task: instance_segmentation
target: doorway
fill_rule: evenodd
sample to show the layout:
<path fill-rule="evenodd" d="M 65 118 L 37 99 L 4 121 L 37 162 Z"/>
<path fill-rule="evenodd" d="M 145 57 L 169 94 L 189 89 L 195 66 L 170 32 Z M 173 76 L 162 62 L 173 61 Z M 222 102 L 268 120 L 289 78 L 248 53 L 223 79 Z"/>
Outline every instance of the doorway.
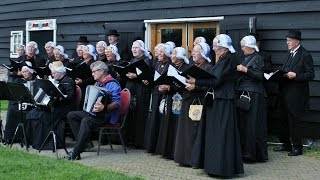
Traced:
<path fill-rule="evenodd" d="M 181 23 L 166 23 L 152 24 L 151 26 L 150 49 L 153 53 L 155 46 L 159 43 L 164 43 L 168 41 L 173 41 L 177 47 L 182 47 L 186 49 L 188 54 L 186 55 L 190 56 L 193 48 L 193 42 L 196 37 L 201 36 L 205 38 L 211 49 L 212 49 L 212 41 L 215 36 L 219 34 L 220 30 L 219 23 L 217 22 L 185 22 Z M 215 56 L 212 54 L 211 58 Z"/>

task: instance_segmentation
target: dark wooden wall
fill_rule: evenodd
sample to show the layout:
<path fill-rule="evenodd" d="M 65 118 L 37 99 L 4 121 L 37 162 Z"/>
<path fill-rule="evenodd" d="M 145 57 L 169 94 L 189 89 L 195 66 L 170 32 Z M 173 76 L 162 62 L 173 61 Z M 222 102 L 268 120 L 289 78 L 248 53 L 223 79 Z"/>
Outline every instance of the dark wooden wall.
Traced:
<path fill-rule="evenodd" d="M 235 48 L 239 50 L 239 41 L 248 31 L 249 17 L 256 17 L 256 27 L 260 32 L 263 39 L 263 50 L 272 53 L 272 60 L 276 68 L 283 63 L 286 50 L 286 46 L 285 35 L 288 29 L 300 29 L 302 32 L 302 45 L 313 54 L 316 74 L 314 81 L 310 83 L 310 110 L 320 111 L 320 53 L 319 49 L 320 41 L 320 1 L 290 0 L 243 0 L 221 1 L 205 0 L 201 1 L 187 0 L 172 0 L 168 1 L 160 0 L 79 0 L 75 1 L 69 0 L 2 0 L 0 3 L 0 63 L 7 62 L 9 55 L 10 31 L 17 30 L 25 30 L 25 20 L 46 19 L 52 18 L 57 19 L 57 44 L 63 45 L 66 49 L 69 55 L 75 47 L 77 39 L 81 35 L 87 35 L 89 40 L 94 44 L 100 40 L 105 40 L 105 34 L 108 27 L 105 23 L 109 23 L 113 24 L 111 27 L 118 23 L 129 23 L 138 25 L 147 19 L 210 17 L 219 16 L 225 16 L 224 20 L 220 22 L 221 26 L 221 32 L 230 34 L 234 41 Z"/>

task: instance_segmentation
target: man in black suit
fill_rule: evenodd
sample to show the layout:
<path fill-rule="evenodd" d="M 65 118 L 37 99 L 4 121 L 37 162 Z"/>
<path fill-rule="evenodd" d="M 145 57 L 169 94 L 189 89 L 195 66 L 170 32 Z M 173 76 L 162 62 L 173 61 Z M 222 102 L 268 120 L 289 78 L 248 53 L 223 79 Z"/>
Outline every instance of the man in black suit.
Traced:
<path fill-rule="evenodd" d="M 275 147 L 273 151 L 289 151 L 289 156 L 297 156 L 302 154 L 302 138 L 299 132 L 299 124 L 308 108 L 309 90 L 308 82 L 314 78 L 314 68 L 313 61 L 312 57 L 309 52 L 300 45 L 301 37 L 301 32 L 296 30 L 290 30 L 287 35 L 287 40 L 288 50 L 290 51 L 287 55 L 286 61 L 281 69 L 286 73 L 283 79 L 280 83 L 280 90 L 282 101 L 284 109 L 286 116 L 284 124 L 287 127 L 283 127 L 283 134 L 279 138 L 283 145 Z"/>
<path fill-rule="evenodd" d="M 114 45 L 118 48 L 118 52 L 120 56 L 122 61 L 126 61 L 129 62 L 131 60 L 132 56 L 129 51 L 128 46 L 128 44 L 124 44 L 119 42 L 119 39 L 120 35 L 117 31 L 116 29 L 110 29 L 107 34 L 108 41 L 108 45 Z"/>

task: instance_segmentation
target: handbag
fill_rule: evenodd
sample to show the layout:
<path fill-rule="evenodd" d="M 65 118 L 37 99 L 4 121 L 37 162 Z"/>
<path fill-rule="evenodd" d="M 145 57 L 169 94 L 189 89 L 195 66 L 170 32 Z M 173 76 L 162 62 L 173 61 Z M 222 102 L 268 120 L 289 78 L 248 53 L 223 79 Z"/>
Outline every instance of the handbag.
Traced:
<path fill-rule="evenodd" d="M 244 90 L 237 101 L 236 106 L 241 110 L 245 111 L 249 111 L 249 110 L 251 106 L 251 99 L 250 95 L 248 91 L 245 92 L 247 93 L 246 95 Z"/>
<path fill-rule="evenodd" d="M 197 98 L 199 104 L 194 104 L 194 103 L 196 99 L 195 98 L 189 108 L 189 118 L 193 121 L 200 121 L 201 119 L 203 109 L 203 105 L 201 105 L 201 102 L 199 98 Z"/>
<path fill-rule="evenodd" d="M 213 88 L 211 86 L 207 91 L 205 95 L 205 104 L 209 106 L 211 106 L 212 105 L 215 98 L 215 94 L 213 93 L 215 93 Z"/>
<path fill-rule="evenodd" d="M 172 113 L 176 115 L 179 115 L 181 111 L 182 101 L 182 96 L 178 93 L 176 93 L 172 98 L 173 102 L 172 103 Z"/>

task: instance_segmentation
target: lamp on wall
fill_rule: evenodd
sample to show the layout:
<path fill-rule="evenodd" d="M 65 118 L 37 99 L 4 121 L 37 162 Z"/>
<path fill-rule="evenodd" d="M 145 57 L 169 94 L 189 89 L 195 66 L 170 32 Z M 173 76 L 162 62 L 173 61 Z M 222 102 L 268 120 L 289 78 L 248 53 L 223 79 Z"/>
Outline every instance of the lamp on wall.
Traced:
<path fill-rule="evenodd" d="M 256 29 L 256 17 L 250 17 L 249 20 L 249 33 L 255 33 Z"/>

